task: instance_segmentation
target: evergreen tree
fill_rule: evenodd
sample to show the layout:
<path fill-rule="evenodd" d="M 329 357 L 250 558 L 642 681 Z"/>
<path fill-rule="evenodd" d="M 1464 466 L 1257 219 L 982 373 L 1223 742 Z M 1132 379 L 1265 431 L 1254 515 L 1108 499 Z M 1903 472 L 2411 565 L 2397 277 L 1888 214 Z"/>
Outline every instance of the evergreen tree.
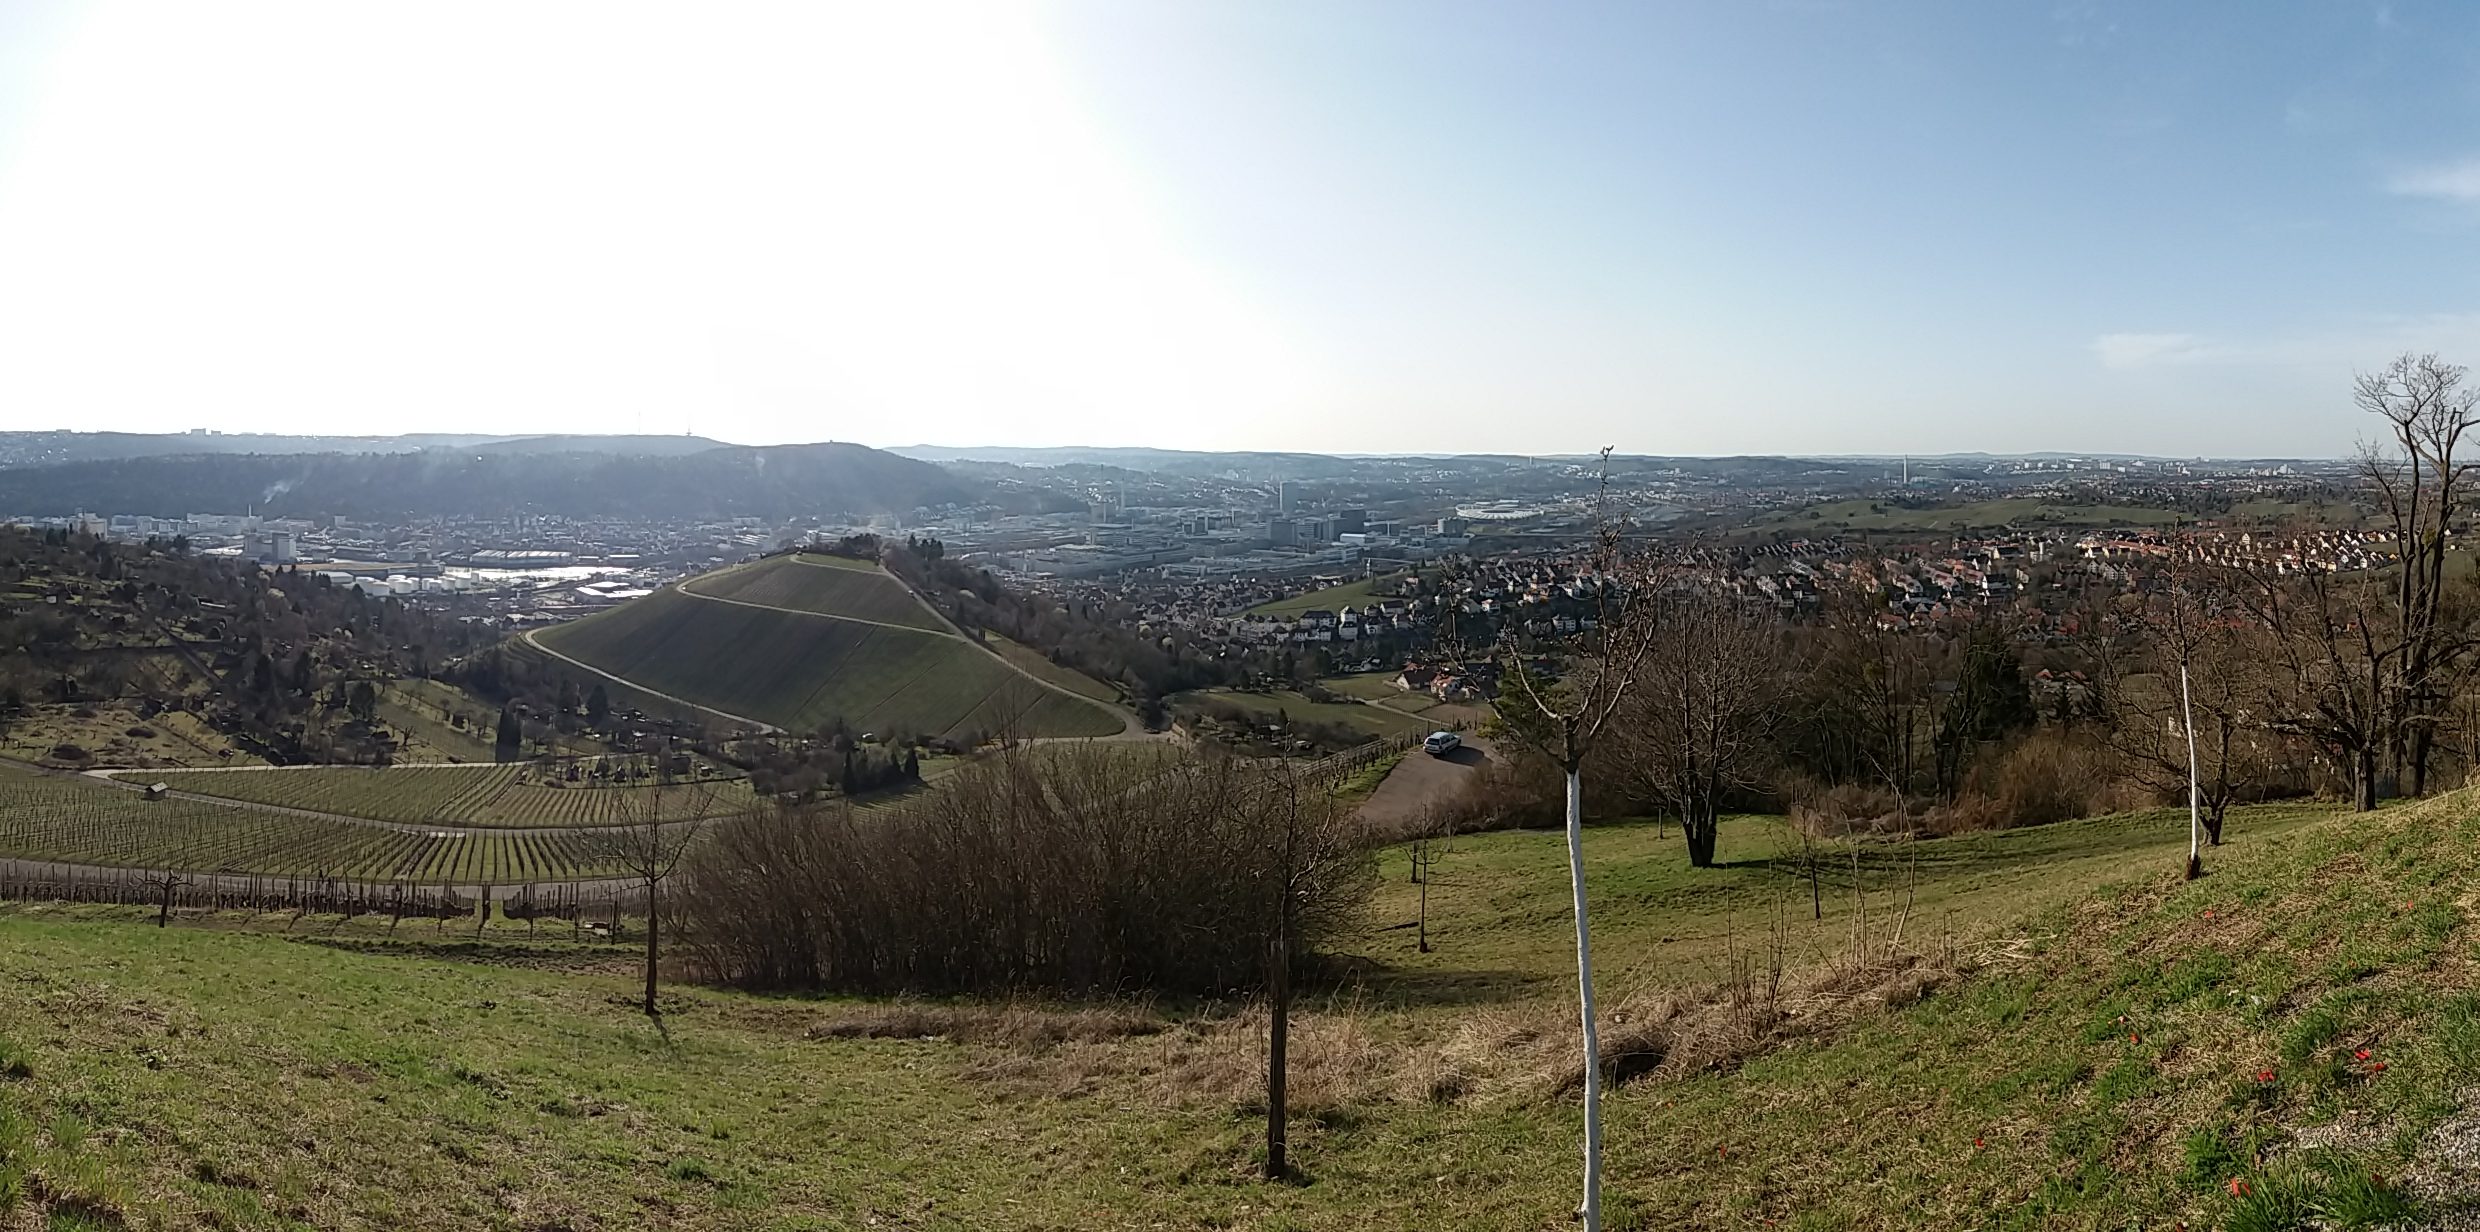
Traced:
<path fill-rule="evenodd" d="M 500 750 L 513 751 L 522 746 L 522 731 L 520 723 L 510 709 L 503 708 L 500 713 L 497 728 L 496 745 Z"/>
<path fill-rule="evenodd" d="M 610 712 L 610 702 L 605 686 L 598 682 L 592 688 L 587 696 L 585 704 L 586 715 L 591 722 L 598 726 L 606 722 Z"/>

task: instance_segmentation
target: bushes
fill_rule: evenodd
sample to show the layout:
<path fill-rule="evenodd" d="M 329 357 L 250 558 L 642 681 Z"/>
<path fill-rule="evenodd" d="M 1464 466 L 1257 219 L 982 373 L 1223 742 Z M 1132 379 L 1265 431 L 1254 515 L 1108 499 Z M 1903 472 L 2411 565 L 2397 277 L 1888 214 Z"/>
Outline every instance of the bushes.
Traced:
<path fill-rule="evenodd" d="M 675 898 L 688 948 L 710 977 L 750 986 L 937 993 L 1039 990 L 1082 994 L 1150 990 L 1207 994 L 1253 985 L 1267 960 L 1281 884 L 1295 886 L 1295 952 L 1305 954 L 1353 920 L 1375 879 L 1366 851 L 1349 852 L 1306 875 L 1283 854 L 1337 845 L 1347 821 L 1328 797 L 1236 760 L 1178 751 L 1051 747 L 1011 750 L 950 774 L 940 789 L 904 807 L 784 809 L 726 823 L 690 858 Z"/>

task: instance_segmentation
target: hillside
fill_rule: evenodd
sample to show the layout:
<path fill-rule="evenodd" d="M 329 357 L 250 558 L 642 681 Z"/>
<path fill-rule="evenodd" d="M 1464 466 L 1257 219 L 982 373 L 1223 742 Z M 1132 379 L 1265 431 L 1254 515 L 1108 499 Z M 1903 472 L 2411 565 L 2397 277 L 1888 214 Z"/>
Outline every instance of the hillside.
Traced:
<path fill-rule="evenodd" d="M 975 500 L 973 489 L 934 465 L 851 444 L 711 448 L 679 456 L 546 448 L 540 442 L 411 453 L 152 457 L 74 462 L 9 470 L 0 486 L 0 514 L 59 515 L 83 509 L 156 516 L 252 508 L 267 516 L 340 515 L 359 518 L 531 514 L 660 518 L 792 517 L 824 514 L 895 512 Z"/>
<path fill-rule="evenodd" d="M 1316 1230 L 1568 1227 L 1579 1116 L 1560 1082 L 1573 1029 L 1558 842 L 1546 834 L 1461 838 L 1431 885 L 1430 954 L 1414 953 L 1401 852 L 1349 981 L 1311 998 L 1293 1029 L 1296 1185 L 1252 1180 L 1261 1019 L 1247 1012 L 795 1000 L 672 986 L 665 1036 L 628 1009 L 628 951 L 500 921 L 471 941 L 431 925 L 188 918 L 161 932 L 118 910 L 19 907 L 0 917 L 1 1163 L 0 1209 L 174 1226 L 1193 1228 Z M 2480 1059 L 2480 1020 L 2466 892 L 2480 830 L 2468 793 L 2359 818 L 2299 807 L 2243 811 L 2201 883 L 2178 882 L 2182 819 L 2160 813 L 1875 849 L 1861 862 L 1879 955 L 1850 962 L 1858 902 L 1839 855 L 1823 882 L 1821 922 L 1771 820 L 1726 825 L 1725 868 L 1694 873 L 1650 826 L 1599 827 L 1587 836 L 1610 1038 L 1633 1077 L 1608 1095 L 1611 1228 L 2281 1228 L 2377 1226 L 2419 1194 L 2437 1214 L 2474 1190 L 2453 1149 L 2480 1125 L 2458 1094 Z M 1775 929 L 1791 964 L 1777 996 L 1766 990 Z M 1881 952 L 1897 918 L 1908 924 L 1906 959 Z"/>
<path fill-rule="evenodd" d="M 1127 727 L 1122 715 L 1074 691 L 1044 682 L 957 634 L 892 577 L 873 565 L 830 556 L 784 555 L 707 574 L 602 613 L 530 636 L 533 646 L 651 693 L 796 732 L 820 729 L 840 721 L 854 731 L 966 739 L 1010 733 L 1025 736 L 1096 736 L 1117 734 Z"/>

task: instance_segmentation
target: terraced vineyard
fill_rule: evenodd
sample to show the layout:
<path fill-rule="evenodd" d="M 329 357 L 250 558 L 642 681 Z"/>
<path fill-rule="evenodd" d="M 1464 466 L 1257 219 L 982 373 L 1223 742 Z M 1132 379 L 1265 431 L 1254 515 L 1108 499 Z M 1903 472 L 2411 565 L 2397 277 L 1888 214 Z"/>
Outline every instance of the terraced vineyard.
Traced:
<path fill-rule="evenodd" d="M 135 792 L 73 778 L 0 767 L 0 857 L 199 872 L 318 876 L 370 881 L 403 880 L 426 884 L 522 884 L 614 875 L 619 869 L 606 840 L 590 833 L 549 835 L 472 835 L 399 829 L 290 815 L 242 806 L 176 798 L 150 800 Z"/>
<path fill-rule="evenodd" d="M 693 594 L 867 622 L 902 625 L 934 632 L 947 632 L 949 627 L 927 608 L 899 580 L 866 563 L 822 554 L 775 558 L 720 570 L 688 580 L 682 586 Z"/>
<path fill-rule="evenodd" d="M 120 776 L 136 782 L 161 782 L 178 791 L 254 803 L 387 821 L 455 827 L 532 828 L 616 825 L 643 822 L 647 808 L 656 808 L 665 821 L 725 815 L 757 802 L 745 779 L 714 779 L 661 792 L 644 787 L 570 783 L 552 769 L 533 763 L 471 766 L 315 767 L 192 772 L 143 771 Z"/>
<path fill-rule="evenodd" d="M 936 619 L 893 579 L 861 564 L 821 565 L 787 555 L 709 575 L 535 635 L 542 647 L 642 688 L 792 730 L 815 730 L 839 719 L 860 731 L 947 736 L 1098 736 L 1116 734 L 1127 726 L 1119 713 L 1094 701 L 1044 686 L 985 649 L 949 632 L 932 632 Z M 782 600 L 779 606 L 751 606 L 759 594 Z"/>

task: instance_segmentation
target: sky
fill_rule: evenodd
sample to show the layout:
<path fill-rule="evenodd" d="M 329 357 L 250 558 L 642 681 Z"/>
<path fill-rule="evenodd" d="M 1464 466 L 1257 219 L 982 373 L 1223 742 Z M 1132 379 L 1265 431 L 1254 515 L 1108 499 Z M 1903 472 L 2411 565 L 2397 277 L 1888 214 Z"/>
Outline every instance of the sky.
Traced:
<path fill-rule="evenodd" d="M 2369 434 L 2348 383 L 2406 349 L 2480 362 L 2480 4 L 2365 0 L 1487 4 L 1281 0 L 1033 4 L 221 3 L 0 0 L 0 428 L 318 432 L 693 432 L 726 440 L 1390 452 L 1869 453 L 2046 450 L 2230 456 L 2338 456 Z"/>

